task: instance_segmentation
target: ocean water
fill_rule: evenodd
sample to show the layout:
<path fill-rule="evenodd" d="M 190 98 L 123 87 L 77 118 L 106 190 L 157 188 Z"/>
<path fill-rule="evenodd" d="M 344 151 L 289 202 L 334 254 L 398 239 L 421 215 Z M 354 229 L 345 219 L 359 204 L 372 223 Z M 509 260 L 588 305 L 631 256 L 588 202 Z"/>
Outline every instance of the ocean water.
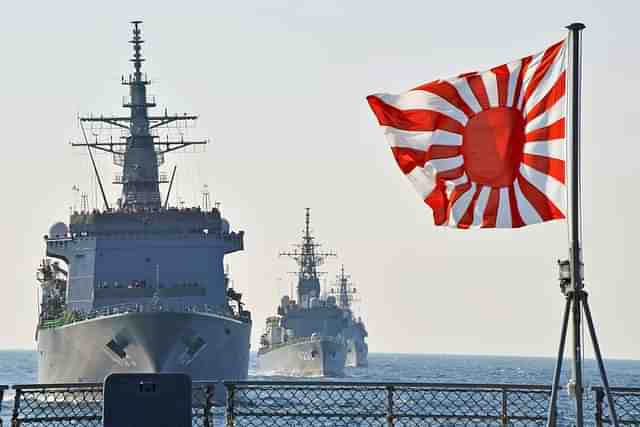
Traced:
<path fill-rule="evenodd" d="M 550 358 L 511 357 L 499 356 L 428 355 L 412 354 L 382 354 L 371 353 L 369 359 L 369 366 L 365 368 L 351 368 L 346 370 L 346 378 L 331 381 L 367 381 L 472 383 L 528 384 L 551 384 L 555 360 Z M 37 370 L 36 353 L 32 351 L 0 351 L 0 384 L 28 384 L 37 382 Z M 609 381 L 612 386 L 640 387 L 640 361 L 618 360 L 607 360 L 606 364 Z M 586 360 L 583 368 L 586 386 L 600 384 L 597 368 L 593 360 Z M 255 375 L 255 354 L 251 354 L 250 379 L 260 380 L 291 379 L 284 377 L 267 377 Z M 9 391 L 2 406 L 2 417 L 6 420 L 10 414 L 13 403 L 12 395 Z M 569 374 L 569 361 L 565 361 L 562 384 L 566 384 Z"/>

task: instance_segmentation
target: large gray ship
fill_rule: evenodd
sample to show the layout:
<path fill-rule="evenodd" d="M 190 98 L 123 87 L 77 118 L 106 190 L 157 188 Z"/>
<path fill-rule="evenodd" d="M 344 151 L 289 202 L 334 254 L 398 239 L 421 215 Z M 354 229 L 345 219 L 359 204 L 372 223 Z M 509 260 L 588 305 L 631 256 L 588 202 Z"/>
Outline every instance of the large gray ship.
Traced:
<path fill-rule="evenodd" d="M 350 306 L 355 290 L 349 283 L 343 268 L 338 288 L 332 289 L 331 295 L 321 294 L 318 268 L 325 258 L 336 254 L 329 252 L 319 252 L 319 245 L 311 234 L 309 209 L 307 209 L 303 239 L 293 252 L 286 252 L 279 255 L 291 257 L 297 262 L 299 269 L 297 273 L 297 301 L 287 295 L 283 296 L 276 316 L 268 317 L 266 324 L 266 332 L 262 335 L 260 348 L 258 352 L 258 371 L 262 374 L 274 374 L 292 376 L 344 376 L 344 368 L 348 360 L 348 366 L 362 366 L 366 364 L 367 346 L 364 340 L 367 335 L 363 322 L 354 318 Z"/>
<path fill-rule="evenodd" d="M 104 209 L 90 209 L 85 205 L 70 216 L 69 223 L 55 223 L 45 237 L 46 256 L 37 273 L 43 294 L 36 337 L 39 361 L 39 382 L 44 383 L 69 382 L 101 382 L 109 373 L 144 372 L 185 372 L 194 380 L 246 379 L 248 372 L 251 322 L 250 313 L 243 308 L 240 294 L 231 289 L 223 264 L 224 255 L 243 250 L 243 232 L 233 232 L 217 207 L 208 207 L 208 198 L 198 208 L 170 207 L 168 203 L 175 170 L 170 181 L 158 171 L 166 153 L 207 142 L 165 138 L 166 127 L 193 122 L 197 116 L 185 114 L 151 114 L 149 109 L 155 106 L 155 99 L 147 94 L 148 79 L 142 72 L 141 37 L 140 21 L 133 21 L 133 73 L 121 79 L 130 90 L 122 105 L 130 113 L 117 116 L 95 116 L 79 118 L 84 141 L 72 144 L 88 150 L 100 188 L 104 205 Z M 122 195 L 114 208 L 109 205 L 93 155 L 94 149 L 110 153 L 123 172 L 113 182 L 122 185 Z M 86 125 L 93 131 L 107 128 L 120 129 L 122 139 L 86 139 Z M 163 204 L 158 186 L 163 183 L 170 184 Z"/>

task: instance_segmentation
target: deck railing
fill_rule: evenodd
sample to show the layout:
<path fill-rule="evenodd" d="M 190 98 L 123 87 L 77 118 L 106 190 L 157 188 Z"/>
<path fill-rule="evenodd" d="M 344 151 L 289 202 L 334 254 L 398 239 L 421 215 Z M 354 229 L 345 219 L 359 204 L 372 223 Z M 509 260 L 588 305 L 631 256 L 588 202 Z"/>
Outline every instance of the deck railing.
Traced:
<path fill-rule="evenodd" d="M 611 390 L 618 420 L 620 425 L 629 425 L 640 426 L 640 388 L 622 387 L 612 387 Z M 595 416 L 596 426 L 601 427 L 607 425 L 613 425 L 609 412 L 609 407 L 605 395 L 604 389 L 600 386 L 592 387 L 595 403 Z"/>
<path fill-rule="evenodd" d="M 551 386 L 539 385 L 418 383 L 388 383 L 305 381 L 234 381 L 221 384 L 194 382 L 192 387 L 193 425 L 198 427 L 291 426 L 450 426 L 545 426 Z M 82 383 L 78 384 L 54 384 L 16 385 L 11 387 L 15 392 L 12 412 L 3 414 L 13 427 L 78 426 L 102 426 L 103 389 L 101 383 Z M 640 388 L 612 387 L 620 425 L 640 425 Z M 586 395 L 586 425 L 599 427 L 612 424 L 602 387 L 592 387 L 593 395 Z M 572 425 L 571 402 L 564 396 L 564 407 L 551 424 L 564 427 Z M 222 406 L 215 407 L 216 387 L 225 387 L 226 401 Z M 9 387 L 0 385 L 0 406 Z"/>
<path fill-rule="evenodd" d="M 551 387 L 543 385 L 457 384 L 425 383 L 311 382 L 227 382 L 226 427 L 287 425 L 304 426 L 420 426 L 435 425 L 514 426 L 545 425 L 548 405 Z"/>
<path fill-rule="evenodd" d="M 118 314 L 131 313 L 167 312 L 178 313 L 194 313 L 209 314 L 244 321 L 249 321 L 249 318 L 218 306 L 206 304 L 181 304 L 160 302 L 156 304 L 152 303 L 126 303 L 101 307 L 97 309 L 86 312 L 68 312 L 63 317 L 56 319 L 43 321 L 40 325 L 41 329 L 53 328 L 86 320 Z"/>
<path fill-rule="evenodd" d="M 271 350 L 293 344 L 298 343 L 311 342 L 315 342 L 323 340 L 328 341 L 339 343 L 344 342 L 344 338 L 332 336 L 314 335 L 309 336 L 304 336 L 287 338 L 287 340 L 283 342 L 277 344 L 273 344 L 265 348 L 265 350 Z"/>
<path fill-rule="evenodd" d="M 59 384 L 15 385 L 11 387 L 15 390 L 14 403 L 11 418 L 11 427 L 30 426 L 46 427 L 51 426 L 102 426 L 103 392 L 103 385 L 99 383 L 79 383 L 77 384 Z M 215 387 L 215 383 L 194 382 L 192 386 L 192 426 L 197 427 L 214 427 L 213 420 L 214 412 L 213 407 Z"/>

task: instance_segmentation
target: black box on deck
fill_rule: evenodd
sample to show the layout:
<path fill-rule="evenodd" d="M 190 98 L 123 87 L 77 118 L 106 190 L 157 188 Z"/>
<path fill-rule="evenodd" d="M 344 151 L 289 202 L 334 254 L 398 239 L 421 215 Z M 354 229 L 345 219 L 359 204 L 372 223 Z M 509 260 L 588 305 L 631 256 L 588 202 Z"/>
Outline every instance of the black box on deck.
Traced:
<path fill-rule="evenodd" d="M 185 374 L 111 374 L 105 380 L 103 393 L 103 427 L 191 427 L 192 417 L 191 388 L 191 378 Z"/>

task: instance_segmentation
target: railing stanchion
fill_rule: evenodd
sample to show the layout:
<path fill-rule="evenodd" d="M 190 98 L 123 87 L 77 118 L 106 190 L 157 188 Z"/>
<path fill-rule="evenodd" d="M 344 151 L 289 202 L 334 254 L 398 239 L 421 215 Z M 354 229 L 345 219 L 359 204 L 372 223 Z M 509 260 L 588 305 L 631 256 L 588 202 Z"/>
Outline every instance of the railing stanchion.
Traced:
<path fill-rule="evenodd" d="M 595 419 L 596 427 L 603 427 L 604 410 L 603 409 L 604 396 L 604 392 L 602 388 L 598 387 L 594 387 L 593 391 L 595 396 Z"/>
<path fill-rule="evenodd" d="M 501 422 L 503 427 L 507 427 L 509 425 L 508 420 L 508 410 L 507 406 L 508 402 L 507 395 L 507 391 L 506 389 L 502 389 L 502 400 L 501 409 L 502 407 L 501 416 Z"/>
<path fill-rule="evenodd" d="M 0 385 L 0 414 L 1 412 L 2 404 L 4 395 L 5 387 L 6 386 Z M 3 423 L 1 416 L 0 419 L 0 427 L 2 427 Z"/>
<path fill-rule="evenodd" d="M 226 399 L 226 427 L 235 427 L 235 415 L 234 411 L 235 411 L 234 405 L 235 395 L 235 388 L 234 384 L 225 383 L 226 390 L 227 394 Z"/>
<path fill-rule="evenodd" d="M 390 385 L 386 386 L 387 396 L 387 427 L 394 427 L 395 423 L 394 406 L 394 387 Z"/>
<path fill-rule="evenodd" d="M 213 427 L 211 416 L 211 411 L 213 398 L 213 394 L 212 390 L 216 386 L 209 384 L 205 388 L 204 416 L 204 423 L 205 427 Z"/>
<path fill-rule="evenodd" d="M 15 391 L 13 411 L 12 413 L 11 422 L 12 427 L 18 427 L 20 426 L 19 417 L 20 408 L 21 396 L 22 393 L 20 388 L 17 388 Z"/>

